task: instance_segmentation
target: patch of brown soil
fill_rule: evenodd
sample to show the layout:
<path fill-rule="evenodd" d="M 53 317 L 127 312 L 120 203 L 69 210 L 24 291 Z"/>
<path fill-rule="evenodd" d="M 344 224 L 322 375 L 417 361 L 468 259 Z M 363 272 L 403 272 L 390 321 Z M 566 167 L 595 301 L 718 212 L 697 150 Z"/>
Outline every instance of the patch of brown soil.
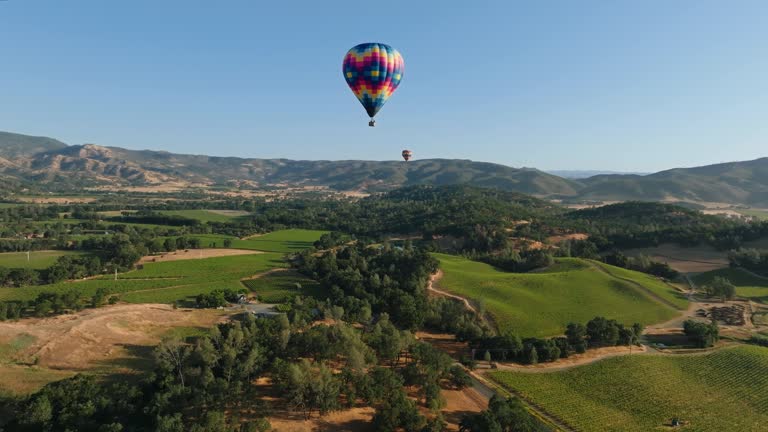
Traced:
<path fill-rule="evenodd" d="M 10 340 L 19 335 L 26 333 L 35 338 L 34 343 L 14 355 L 13 360 L 20 364 L 35 364 L 42 367 L 65 370 L 83 370 L 106 365 L 121 358 L 130 357 L 130 349 L 134 347 L 155 345 L 159 342 L 162 334 L 169 329 L 175 327 L 210 327 L 223 320 L 222 314 L 214 310 L 173 309 L 170 305 L 160 304 L 126 304 L 93 309 L 88 309 L 78 313 L 47 318 L 24 319 L 16 322 L 0 322 L 0 340 Z"/>
<path fill-rule="evenodd" d="M 97 198 L 93 197 L 44 197 L 15 197 L 15 199 L 21 202 L 29 203 L 42 204 L 56 204 L 79 203 L 91 203 L 97 201 Z"/>
<path fill-rule="evenodd" d="M 419 331 L 414 335 L 417 339 L 430 344 L 449 355 L 454 359 L 458 361 L 464 355 L 468 355 L 472 352 L 467 342 L 458 342 L 452 334 L 427 332 L 425 331 Z"/>
<path fill-rule="evenodd" d="M 555 235 L 547 238 L 547 243 L 552 244 L 558 244 L 564 241 L 573 240 L 581 241 L 579 240 L 585 240 L 589 238 L 589 235 L 584 233 L 573 233 L 571 234 Z"/>
<path fill-rule="evenodd" d="M 142 257 L 138 264 L 145 264 L 149 263 L 160 262 L 184 260 L 201 259 L 230 256 L 243 255 L 260 254 L 265 252 L 252 250 L 214 248 L 207 249 L 197 249 L 179 250 L 174 252 L 170 252 L 159 255 L 153 255 Z"/>
<path fill-rule="evenodd" d="M 368 407 L 357 407 L 353 408 L 331 413 L 321 417 L 316 414 L 311 419 L 305 419 L 303 413 L 293 412 L 285 412 L 275 413 L 269 420 L 273 429 L 278 432 L 312 432 L 321 431 L 348 432 L 360 432 L 369 431 L 371 426 L 371 420 L 375 412 L 374 408 Z"/>
<path fill-rule="evenodd" d="M 488 399 L 484 397 L 473 388 L 469 387 L 462 390 L 443 390 L 442 394 L 445 398 L 446 402 L 446 406 L 441 410 L 445 420 L 448 424 L 447 430 L 452 431 L 458 431 L 460 422 L 462 417 L 467 414 L 478 413 L 486 409 L 488 405 Z"/>

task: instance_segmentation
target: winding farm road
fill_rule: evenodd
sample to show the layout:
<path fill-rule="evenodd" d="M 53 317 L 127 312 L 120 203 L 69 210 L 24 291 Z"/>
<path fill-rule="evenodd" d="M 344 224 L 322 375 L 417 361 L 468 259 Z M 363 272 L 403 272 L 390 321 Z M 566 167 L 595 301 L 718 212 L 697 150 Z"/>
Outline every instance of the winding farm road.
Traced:
<path fill-rule="evenodd" d="M 469 300 L 463 297 L 443 291 L 434 287 L 435 284 L 442 278 L 444 274 L 442 270 L 439 270 L 431 276 L 428 282 L 427 287 L 428 290 L 438 295 L 455 299 L 463 303 L 467 309 L 474 313 L 478 313 L 474 306 L 470 302 Z"/>

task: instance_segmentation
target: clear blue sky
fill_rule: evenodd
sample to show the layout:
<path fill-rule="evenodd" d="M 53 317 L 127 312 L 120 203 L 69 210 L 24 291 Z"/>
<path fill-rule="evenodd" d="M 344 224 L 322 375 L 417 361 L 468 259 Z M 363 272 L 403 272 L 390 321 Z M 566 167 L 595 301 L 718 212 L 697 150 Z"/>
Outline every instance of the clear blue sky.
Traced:
<path fill-rule="evenodd" d="M 55 137 L 71 144 L 93 143 L 139 149 L 248 157 L 308 159 L 398 159 L 401 148 L 411 148 L 417 158 L 461 158 L 548 169 L 600 169 L 648 171 L 768 156 L 768 3 L 764 1 L 553 1 L 533 2 L 319 1 L 291 2 L 168 0 L 0 0 L 0 130 Z M 349 47 L 364 41 L 386 42 L 401 51 L 407 67 L 400 88 L 381 111 L 376 128 L 368 128 L 366 115 L 341 76 L 341 59 Z"/>

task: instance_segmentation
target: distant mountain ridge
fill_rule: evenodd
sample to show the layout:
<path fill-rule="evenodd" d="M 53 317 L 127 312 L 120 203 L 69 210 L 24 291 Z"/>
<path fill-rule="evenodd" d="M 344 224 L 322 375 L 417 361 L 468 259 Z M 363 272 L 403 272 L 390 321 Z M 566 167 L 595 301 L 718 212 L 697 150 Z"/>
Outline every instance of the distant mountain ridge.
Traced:
<path fill-rule="evenodd" d="M 0 192 L 8 192 L 22 187 L 48 191 L 71 191 L 89 187 L 104 187 L 116 189 L 135 186 L 172 185 L 179 187 L 242 187 L 246 188 L 322 186 L 337 190 L 369 192 L 383 191 L 409 185 L 428 184 L 438 185 L 459 184 L 494 188 L 545 197 L 575 200 L 623 200 L 715 202 L 768 207 L 768 158 L 690 168 L 679 168 L 646 175 L 626 174 L 602 174 L 586 178 L 568 179 L 532 168 L 514 168 L 498 164 L 451 159 L 429 159 L 406 162 L 394 161 L 308 161 L 281 159 L 265 159 L 176 154 L 164 151 L 134 150 L 90 144 L 71 146 L 51 138 L 0 132 Z"/>

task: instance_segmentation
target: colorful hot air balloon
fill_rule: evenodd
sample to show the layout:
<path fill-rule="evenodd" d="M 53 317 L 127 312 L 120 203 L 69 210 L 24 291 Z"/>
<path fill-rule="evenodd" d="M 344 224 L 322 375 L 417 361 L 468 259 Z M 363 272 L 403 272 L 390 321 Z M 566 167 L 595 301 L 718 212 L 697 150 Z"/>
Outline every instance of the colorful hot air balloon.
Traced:
<path fill-rule="evenodd" d="M 412 151 L 406 149 L 402 151 L 402 155 L 403 159 L 407 162 L 411 159 L 413 154 Z"/>
<path fill-rule="evenodd" d="M 343 67 L 343 73 L 348 85 L 362 104 L 371 119 L 368 126 L 375 126 L 374 117 L 399 85 L 404 72 L 404 62 L 400 53 L 388 45 L 377 43 L 363 43 L 350 49 L 344 58 Z"/>

